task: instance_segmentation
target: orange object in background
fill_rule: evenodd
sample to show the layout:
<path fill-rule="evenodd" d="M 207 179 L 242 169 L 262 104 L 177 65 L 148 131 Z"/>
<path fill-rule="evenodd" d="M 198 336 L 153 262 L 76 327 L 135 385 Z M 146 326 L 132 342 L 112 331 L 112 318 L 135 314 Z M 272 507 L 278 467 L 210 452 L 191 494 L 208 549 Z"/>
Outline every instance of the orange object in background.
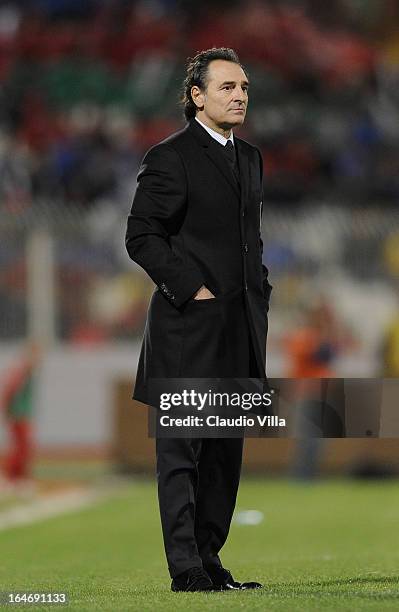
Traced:
<path fill-rule="evenodd" d="M 288 376 L 294 378 L 328 378 L 334 376 L 334 372 L 330 362 L 335 358 L 336 348 L 331 340 L 323 337 L 319 330 L 305 327 L 293 332 L 287 339 L 285 344 L 290 360 L 289 372 Z"/>
<path fill-rule="evenodd" d="M 318 304 L 306 311 L 304 324 L 287 336 L 284 342 L 284 347 L 287 355 L 288 367 L 287 377 L 296 378 L 327 378 L 335 376 L 333 364 L 335 359 L 345 348 L 349 348 L 353 343 L 353 339 L 350 333 L 340 324 L 331 308 L 325 301 L 321 300 Z"/>
<path fill-rule="evenodd" d="M 321 379 L 327 380 L 336 377 L 334 366 L 335 359 L 345 350 L 357 345 L 352 335 L 338 319 L 330 306 L 321 298 L 318 304 L 306 311 L 303 325 L 288 335 L 284 341 L 284 347 L 286 352 L 288 365 L 287 377 L 297 380 L 292 389 L 292 401 L 296 403 L 304 401 L 311 401 L 320 399 L 323 395 L 324 384 Z"/>

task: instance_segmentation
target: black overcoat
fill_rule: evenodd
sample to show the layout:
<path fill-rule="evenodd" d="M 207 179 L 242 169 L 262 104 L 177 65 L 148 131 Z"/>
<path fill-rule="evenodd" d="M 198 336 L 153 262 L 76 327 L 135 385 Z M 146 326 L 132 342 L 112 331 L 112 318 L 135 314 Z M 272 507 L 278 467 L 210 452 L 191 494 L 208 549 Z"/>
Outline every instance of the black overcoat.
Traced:
<path fill-rule="evenodd" d="M 127 224 L 126 247 L 130 257 L 148 273 L 156 285 L 149 307 L 133 398 L 148 404 L 149 378 L 183 378 L 265 376 L 265 361 L 268 306 L 271 288 L 267 278 L 267 269 L 262 264 L 262 242 L 260 236 L 262 205 L 262 161 L 259 149 L 234 136 L 240 179 L 239 184 L 221 146 L 196 120 L 191 120 L 186 127 L 150 149 L 144 157 L 137 179 L 138 183 Z M 194 300 L 192 296 L 203 284 L 215 295 L 214 299 Z M 243 348 L 251 338 L 256 371 L 247 372 L 248 351 Z"/>

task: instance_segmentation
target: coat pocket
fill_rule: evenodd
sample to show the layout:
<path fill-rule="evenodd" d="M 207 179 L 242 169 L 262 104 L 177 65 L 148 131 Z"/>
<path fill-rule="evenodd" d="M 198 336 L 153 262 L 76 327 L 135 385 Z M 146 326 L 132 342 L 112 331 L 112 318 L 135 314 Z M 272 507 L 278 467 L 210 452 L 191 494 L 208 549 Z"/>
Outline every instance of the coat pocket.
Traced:
<path fill-rule="evenodd" d="M 187 303 L 187 307 L 198 308 L 203 308 L 218 302 L 219 299 L 216 295 L 215 297 L 206 299 L 198 299 L 198 300 L 191 298 Z"/>

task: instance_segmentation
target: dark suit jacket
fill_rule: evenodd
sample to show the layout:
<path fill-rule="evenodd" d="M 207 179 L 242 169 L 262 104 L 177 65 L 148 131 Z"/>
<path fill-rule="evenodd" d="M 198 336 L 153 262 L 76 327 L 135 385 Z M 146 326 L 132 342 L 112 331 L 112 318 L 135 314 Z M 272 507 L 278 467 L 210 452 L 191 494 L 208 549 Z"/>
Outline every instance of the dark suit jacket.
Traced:
<path fill-rule="evenodd" d="M 267 279 L 267 270 L 262 264 L 262 243 L 260 236 L 262 201 L 262 159 L 258 149 L 241 139 L 235 137 L 240 175 L 240 185 L 236 180 L 221 145 L 206 132 L 197 121 L 192 120 L 186 127 L 150 149 L 145 156 L 138 175 L 138 183 L 127 225 L 126 247 L 130 257 L 144 268 L 157 286 L 150 303 L 133 398 L 147 403 L 148 399 L 148 378 L 158 378 L 240 376 L 228 366 L 232 350 L 240 351 L 240 334 L 249 334 L 240 322 L 244 316 L 248 324 L 258 367 L 257 376 L 264 377 L 268 303 L 271 289 Z M 203 284 L 215 295 L 215 299 L 196 301 L 191 297 Z"/>

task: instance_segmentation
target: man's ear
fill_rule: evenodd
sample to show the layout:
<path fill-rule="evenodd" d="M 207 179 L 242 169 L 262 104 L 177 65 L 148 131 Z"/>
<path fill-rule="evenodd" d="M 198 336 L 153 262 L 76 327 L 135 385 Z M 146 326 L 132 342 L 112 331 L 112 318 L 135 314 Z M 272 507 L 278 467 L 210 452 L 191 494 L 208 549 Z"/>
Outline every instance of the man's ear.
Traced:
<path fill-rule="evenodd" d="M 191 95 L 192 99 L 198 110 L 202 110 L 204 106 L 204 92 L 197 86 L 193 86 L 191 89 Z"/>

